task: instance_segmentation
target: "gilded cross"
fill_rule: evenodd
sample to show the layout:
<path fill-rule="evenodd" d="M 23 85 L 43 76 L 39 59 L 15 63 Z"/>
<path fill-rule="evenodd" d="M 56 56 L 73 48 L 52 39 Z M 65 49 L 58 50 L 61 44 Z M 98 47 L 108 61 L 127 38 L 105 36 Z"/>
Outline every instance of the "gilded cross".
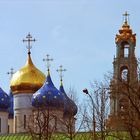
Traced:
<path fill-rule="evenodd" d="M 125 23 L 127 23 L 128 19 L 130 14 L 127 13 L 127 10 L 123 15 L 125 19 Z"/>
<path fill-rule="evenodd" d="M 62 68 L 64 67 L 61 65 L 58 67 L 60 68 L 55 71 L 59 72 L 61 81 L 62 81 L 63 73 L 64 72 L 67 70 Z"/>
<path fill-rule="evenodd" d="M 53 61 L 53 59 L 49 57 L 51 56 L 48 54 L 47 53 L 46 58 L 43 58 L 44 63 L 46 60 L 47 64 L 47 68 L 49 71 L 50 65 L 50 61 Z"/>
<path fill-rule="evenodd" d="M 11 79 L 14 73 L 15 73 L 13 68 L 11 68 L 9 72 L 6 73 L 11 76 L 10 77 Z"/>
<path fill-rule="evenodd" d="M 23 39 L 23 42 L 27 42 L 27 45 L 28 53 L 30 53 L 30 49 L 32 48 L 31 42 L 35 42 L 36 41 L 35 37 L 34 40 L 29 32 L 28 35 L 27 34 L 26 39 Z"/>

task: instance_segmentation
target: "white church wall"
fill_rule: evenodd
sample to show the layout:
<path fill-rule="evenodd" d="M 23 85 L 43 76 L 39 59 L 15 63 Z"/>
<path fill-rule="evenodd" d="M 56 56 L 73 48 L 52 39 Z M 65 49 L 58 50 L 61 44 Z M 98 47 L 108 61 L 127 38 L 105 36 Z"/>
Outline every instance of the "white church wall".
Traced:
<path fill-rule="evenodd" d="M 30 93 L 24 93 L 20 94 L 14 95 L 14 132 L 17 133 L 27 132 L 28 130 L 27 125 L 29 118 L 32 114 L 32 105 L 31 103 L 32 93 L 28 94 Z"/>
<path fill-rule="evenodd" d="M 66 117 L 65 119 L 63 116 L 63 108 L 62 110 L 58 110 L 50 108 L 49 115 L 47 109 L 46 112 L 41 110 L 34 110 L 34 125 L 33 129 L 35 129 L 35 131 L 39 131 L 39 127 L 37 122 L 41 120 L 42 122 L 44 121 L 44 117 L 43 117 L 42 113 L 45 113 L 46 119 L 48 119 L 50 128 L 49 128 L 50 130 L 55 129 L 52 131 L 59 132 L 67 132 L 68 130 L 67 126 L 69 122 L 69 125 L 71 125 L 73 130 L 75 130 L 75 118 L 73 117 L 70 118 L 74 120 L 73 121 Z M 38 120 L 35 119 L 37 118 Z M 70 124 L 71 123 L 73 124 Z"/>
<path fill-rule="evenodd" d="M 8 130 L 9 128 L 8 133 L 13 133 L 14 131 L 14 119 L 13 118 L 9 118 L 8 121 Z"/>
<path fill-rule="evenodd" d="M 0 134 L 4 134 L 8 133 L 8 112 L 0 111 Z"/>

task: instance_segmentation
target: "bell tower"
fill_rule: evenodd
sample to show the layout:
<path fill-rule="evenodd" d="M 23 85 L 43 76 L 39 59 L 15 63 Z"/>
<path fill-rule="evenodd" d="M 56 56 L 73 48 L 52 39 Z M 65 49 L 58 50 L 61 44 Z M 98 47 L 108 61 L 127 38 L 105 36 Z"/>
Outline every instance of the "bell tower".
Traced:
<path fill-rule="evenodd" d="M 119 80 L 120 81 L 130 82 L 131 83 L 136 82 L 138 81 L 137 68 L 137 60 L 135 56 L 136 37 L 136 34 L 133 34 L 132 29 L 130 29 L 130 27 L 128 23 L 128 19 L 129 13 L 128 15 L 127 12 L 123 15 L 125 16 L 125 20 L 123 24 L 121 29 L 119 30 L 119 34 L 117 34 L 115 39 L 116 45 L 116 58 L 114 58 L 114 63 L 113 61 L 114 69 L 114 78 Z"/>
<path fill-rule="evenodd" d="M 138 85 L 137 63 L 137 60 L 135 56 L 136 36 L 132 31 L 128 22 L 129 13 L 128 15 L 127 11 L 124 15 L 123 13 L 124 18 L 124 22 L 120 30 L 119 29 L 119 34 L 117 34 L 115 39 L 116 47 L 116 56 L 114 57 L 113 66 L 113 70 L 114 70 L 113 74 L 113 78 L 110 85 L 110 112 L 109 117 L 107 122 L 107 126 L 109 129 L 116 130 L 116 129 L 121 130 L 126 130 L 127 128 L 127 121 L 129 122 L 130 117 L 129 119 L 130 114 L 135 116 L 135 115 L 134 111 L 130 111 L 132 110 L 132 105 L 130 104 L 130 98 L 128 97 L 132 97 L 131 99 L 135 101 L 135 92 L 134 92 L 130 89 L 130 85 L 132 87 L 133 85 L 133 91 Z"/>

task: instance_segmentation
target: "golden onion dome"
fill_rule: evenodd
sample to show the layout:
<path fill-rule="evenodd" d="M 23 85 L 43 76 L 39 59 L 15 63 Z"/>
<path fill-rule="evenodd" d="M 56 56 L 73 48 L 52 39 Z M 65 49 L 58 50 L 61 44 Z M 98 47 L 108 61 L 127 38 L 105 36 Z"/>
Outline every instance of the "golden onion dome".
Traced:
<path fill-rule="evenodd" d="M 10 82 L 10 86 L 13 93 L 13 94 L 24 93 L 33 93 L 37 91 L 43 84 L 46 78 L 46 76 L 39 70 L 35 67 L 31 59 L 30 52 L 28 54 L 28 58 L 26 63 L 24 67 L 23 67 L 13 75 L 11 80 Z"/>
<path fill-rule="evenodd" d="M 129 23 L 128 25 L 127 16 L 130 14 L 127 14 L 127 12 L 123 15 L 126 16 L 125 19 L 125 21 L 122 26 L 120 30 L 119 29 L 119 34 L 116 35 L 115 42 L 118 43 L 123 42 L 121 41 L 126 41 L 130 40 L 132 43 L 136 44 L 136 34 L 133 33 L 132 28 L 131 30 Z"/>

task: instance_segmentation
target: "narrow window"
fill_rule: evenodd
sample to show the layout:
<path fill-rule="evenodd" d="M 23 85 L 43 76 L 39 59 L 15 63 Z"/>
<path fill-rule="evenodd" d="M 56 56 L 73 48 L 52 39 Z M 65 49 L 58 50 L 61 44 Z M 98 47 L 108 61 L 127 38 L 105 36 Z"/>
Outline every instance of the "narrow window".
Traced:
<path fill-rule="evenodd" d="M 8 124 L 8 134 L 10 131 L 10 126 Z"/>
<path fill-rule="evenodd" d="M 15 116 L 15 134 L 17 131 L 17 116 Z"/>
<path fill-rule="evenodd" d="M 26 129 L 26 115 L 24 115 L 24 129 Z"/>
<path fill-rule="evenodd" d="M 0 119 L 0 134 L 1 132 L 1 117 Z"/>
<path fill-rule="evenodd" d="M 54 119 L 55 123 L 55 130 L 57 130 L 57 119 L 56 115 Z"/>

